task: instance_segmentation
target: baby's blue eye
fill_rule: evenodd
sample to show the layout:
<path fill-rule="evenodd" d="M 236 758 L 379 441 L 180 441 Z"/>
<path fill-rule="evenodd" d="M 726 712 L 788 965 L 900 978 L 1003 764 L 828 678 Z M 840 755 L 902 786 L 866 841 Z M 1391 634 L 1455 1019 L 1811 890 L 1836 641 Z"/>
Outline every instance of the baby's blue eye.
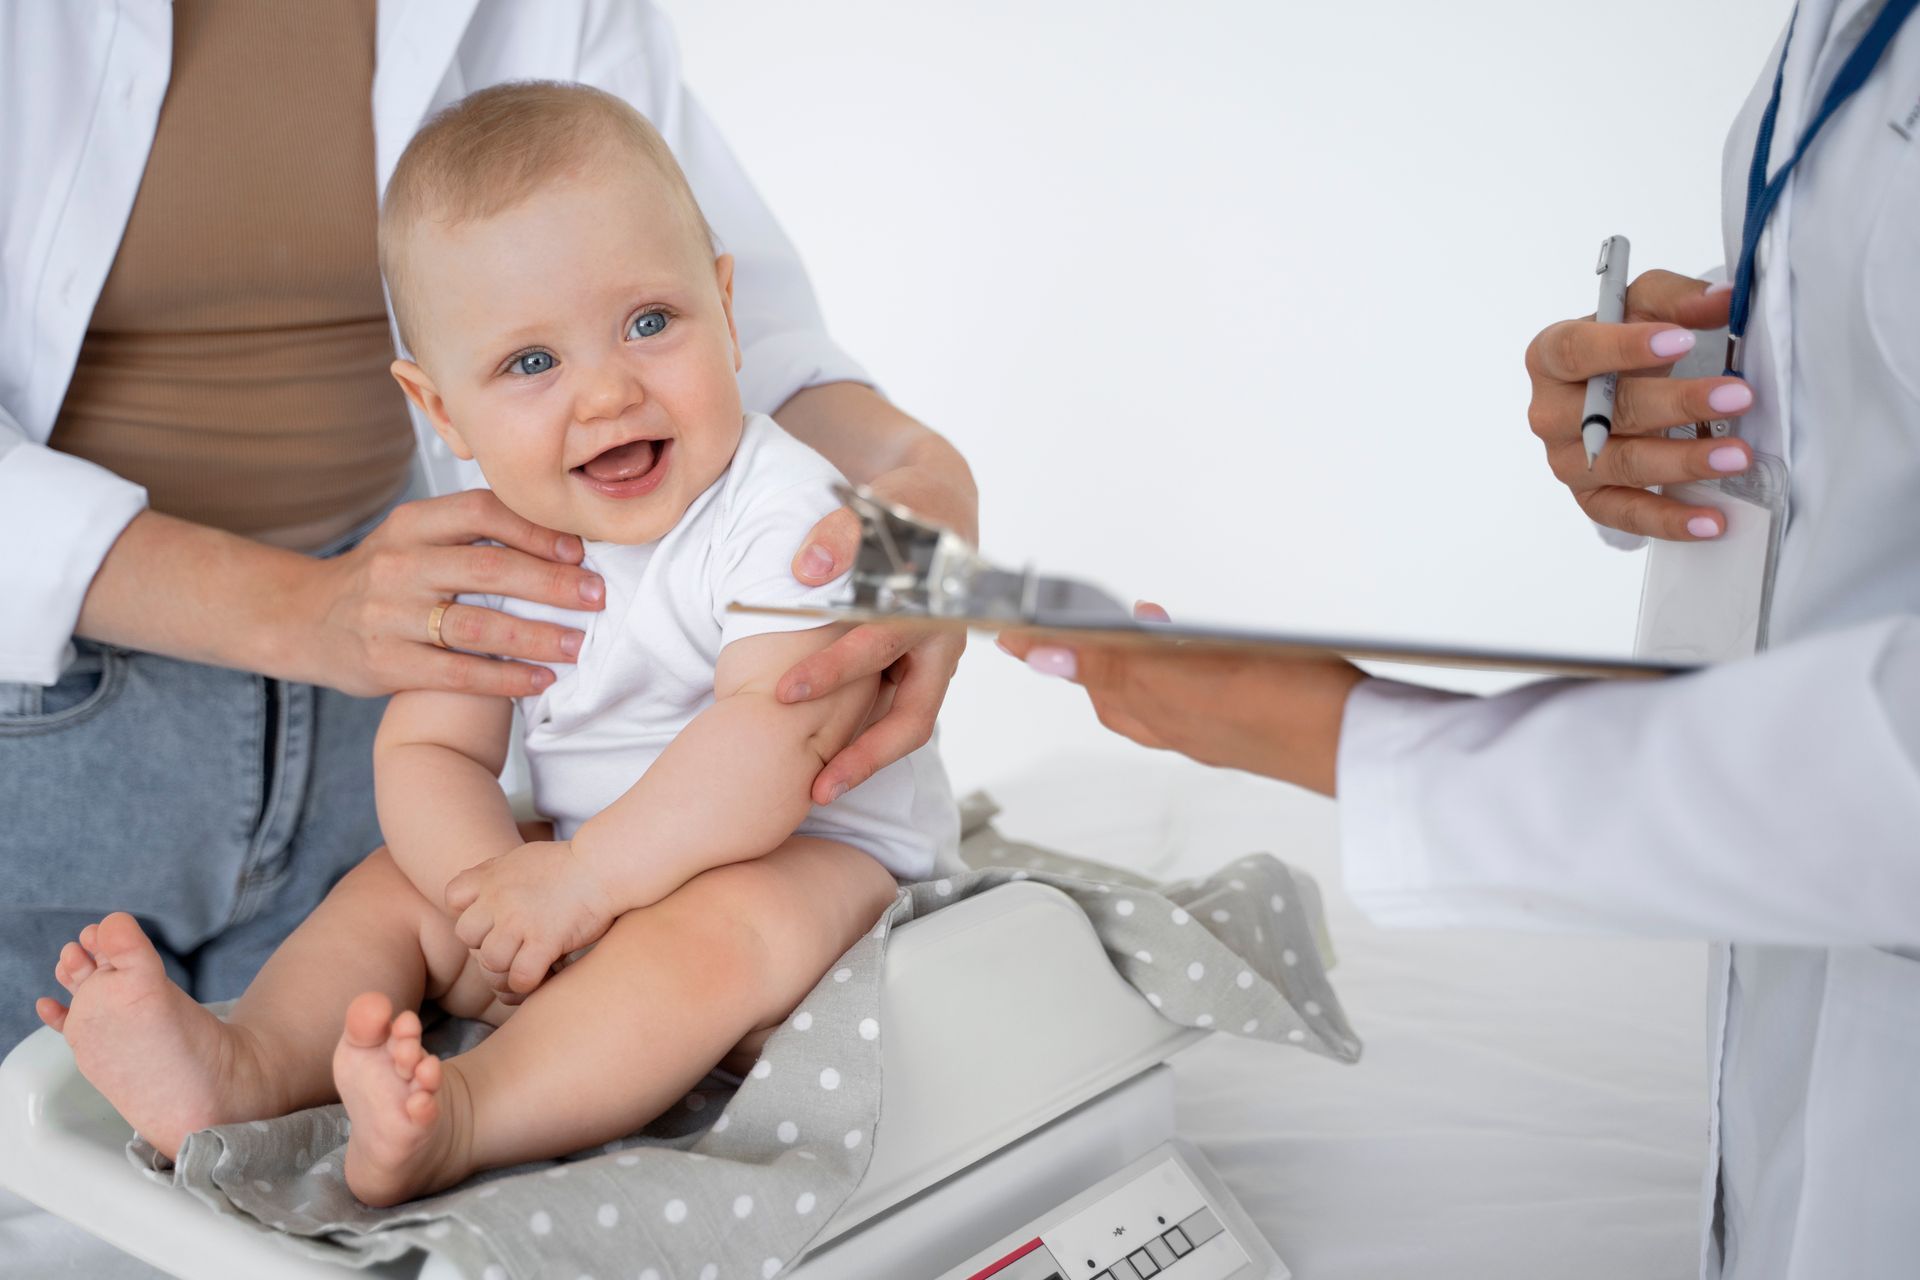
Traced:
<path fill-rule="evenodd" d="M 551 354 L 543 351 L 531 351 L 515 357 L 510 363 L 510 371 L 528 376 L 541 374 L 551 369 L 555 362 Z"/>
<path fill-rule="evenodd" d="M 629 326 L 628 338 L 646 338 L 656 336 L 668 326 L 668 317 L 664 312 L 650 311 L 637 316 Z"/>

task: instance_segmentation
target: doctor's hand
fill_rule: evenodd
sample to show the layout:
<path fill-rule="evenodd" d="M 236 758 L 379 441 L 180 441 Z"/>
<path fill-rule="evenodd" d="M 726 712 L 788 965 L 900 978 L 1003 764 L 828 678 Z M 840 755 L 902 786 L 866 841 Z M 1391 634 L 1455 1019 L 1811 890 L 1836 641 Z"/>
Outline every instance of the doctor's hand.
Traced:
<path fill-rule="evenodd" d="M 1142 745 L 1179 752 L 1202 763 L 1246 770 L 1333 796 L 1341 727 L 1348 694 L 1366 675 L 1342 659 L 1240 653 L 1198 647 L 1146 646 L 1026 632 L 1009 632 L 1000 639 L 1001 647 L 1043 674 L 1065 678 L 1086 687 L 1100 723 Z M 1165 622 L 1168 616 L 1159 606 L 1144 603 L 1135 606 L 1136 617 Z"/>
<path fill-rule="evenodd" d="M 554 675 L 546 667 L 476 655 L 573 663 L 583 636 L 580 631 L 465 604 L 450 604 L 440 619 L 440 637 L 451 649 L 434 645 L 428 627 L 436 606 L 462 593 L 502 595 L 578 611 L 603 608 L 605 588 L 599 577 L 579 567 L 584 552 L 580 539 L 533 524 L 510 511 L 490 490 L 476 490 L 399 505 L 355 548 L 335 558 L 314 561 L 288 606 L 295 641 L 306 649 L 305 678 L 361 697 L 409 688 L 438 689 L 504 696 L 529 696 L 551 684 Z M 484 539 L 501 545 L 473 545 Z"/>
<path fill-rule="evenodd" d="M 782 676 L 776 694 L 786 704 L 826 695 L 850 682 L 881 672 L 890 688 L 883 689 L 880 713 L 816 776 L 811 793 L 815 804 L 826 804 L 928 742 L 966 643 L 964 633 L 898 624 L 857 626 L 829 647 L 800 662 Z M 972 493 L 951 493 L 915 473 L 904 470 L 880 476 L 867 486 L 884 498 L 951 526 L 971 541 L 977 538 L 977 500 Z M 851 570 L 860 541 L 860 520 L 844 507 L 822 520 L 811 533 L 793 565 L 795 578 L 810 585 L 830 582 Z"/>
<path fill-rule="evenodd" d="M 563 957 L 600 939 L 618 912 L 584 858 L 576 856 L 569 841 L 530 842 L 470 868 L 448 882 L 445 898 L 448 911 L 456 915 L 455 934 L 477 957 L 483 971 L 498 990 L 522 996 L 534 991 Z"/>
<path fill-rule="evenodd" d="M 1545 447 L 1549 466 L 1592 521 L 1631 533 L 1673 540 L 1702 540 L 1724 532 L 1724 516 L 1712 507 L 1694 506 L 1647 491 L 1649 487 L 1744 472 L 1750 463 L 1750 447 L 1734 438 L 1667 440 L 1666 429 L 1705 420 L 1739 416 L 1751 407 L 1754 396 L 1745 382 L 1734 377 L 1670 378 L 1671 366 L 1695 346 L 1695 330 L 1715 329 L 1728 323 L 1729 289 L 1662 270 L 1640 275 L 1627 290 L 1624 324 L 1600 324 L 1591 317 L 1562 321 L 1542 330 L 1526 349 L 1525 365 L 1533 386 L 1528 422 Z M 1589 471 L 1580 434 L 1586 378 L 1610 371 L 1619 372 L 1611 437 Z"/>

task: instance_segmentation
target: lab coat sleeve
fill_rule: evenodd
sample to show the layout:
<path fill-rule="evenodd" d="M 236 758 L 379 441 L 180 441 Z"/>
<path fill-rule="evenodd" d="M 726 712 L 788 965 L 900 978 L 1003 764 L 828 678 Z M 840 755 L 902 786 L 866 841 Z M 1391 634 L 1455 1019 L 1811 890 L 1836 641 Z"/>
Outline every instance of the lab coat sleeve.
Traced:
<path fill-rule="evenodd" d="M 771 414 L 798 390 L 839 380 L 872 384 L 864 369 L 830 339 L 808 276 L 794 248 L 706 114 L 682 83 L 676 42 L 667 19 L 653 6 L 615 0 L 601 15 L 605 24 L 641 23 L 637 37 L 614 39 L 612 31 L 588 34 L 580 79 L 626 98 L 653 122 L 674 152 L 723 249 L 735 259 L 734 312 L 742 349 L 741 387 L 746 411 Z"/>
<path fill-rule="evenodd" d="M 1338 771 L 1344 875 L 1350 895 L 1379 924 L 1607 931 L 1793 944 L 1913 946 L 1920 937 L 1920 617 L 1900 617 L 1813 638 L 1704 672 L 1657 682 L 1548 682 L 1483 700 L 1375 680 L 1355 689 L 1344 722 Z"/>
<path fill-rule="evenodd" d="M 105 556 L 128 522 L 146 505 L 146 490 L 97 465 L 33 442 L 5 408 L 0 408 L 0 549 L 0 598 L 0 681 L 52 685 L 58 678 L 86 591 Z"/>

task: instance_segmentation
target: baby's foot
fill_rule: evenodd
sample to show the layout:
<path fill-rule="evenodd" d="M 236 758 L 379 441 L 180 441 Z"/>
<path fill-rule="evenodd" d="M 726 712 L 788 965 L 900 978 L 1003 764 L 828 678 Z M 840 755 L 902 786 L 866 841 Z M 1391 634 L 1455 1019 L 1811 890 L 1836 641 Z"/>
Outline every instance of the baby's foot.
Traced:
<path fill-rule="evenodd" d="M 388 996 L 368 992 L 356 998 L 347 1010 L 344 1032 L 333 1057 L 334 1080 L 351 1123 L 344 1172 L 348 1186 L 363 1203 L 375 1207 L 386 1207 L 453 1185 L 466 1175 L 457 1167 L 463 1129 L 451 1095 L 442 1099 L 443 1069 L 440 1059 L 423 1051 L 419 1018 L 411 1009 L 395 1016 Z"/>
<path fill-rule="evenodd" d="M 72 996 L 70 1007 L 48 998 L 36 1002 L 36 1013 L 68 1040 L 80 1072 L 149 1143 L 172 1159 L 187 1134 L 210 1126 L 279 1114 L 278 1102 L 252 1039 L 203 1008 L 169 979 L 160 956 L 131 914 L 115 913 L 88 927 L 62 949 L 54 974 Z"/>

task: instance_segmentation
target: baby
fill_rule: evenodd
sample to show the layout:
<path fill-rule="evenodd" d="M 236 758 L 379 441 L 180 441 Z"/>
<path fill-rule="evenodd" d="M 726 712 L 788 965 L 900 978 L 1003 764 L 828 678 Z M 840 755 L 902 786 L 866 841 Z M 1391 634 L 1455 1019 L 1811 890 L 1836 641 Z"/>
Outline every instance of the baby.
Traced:
<path fill-rule="evenodd" d="M 896 883 L 952 867 L 958 819 L 937 759 L 924 748 L 825 808 L 812 808 L 808 790 L 823 765 L 877 713 L 879 677 L 795 706 L 774 698 L 777 677 L 839 633 L 805 620 L 728 613 L 728 603 L 820 604 L 835 592 L 794 582 L 789 560 L 815 522 L 834 508 L 834 469 L 763 416 L 742 414 L 729 256 L 720 255 L 681 171 L 654 129 L 621 100 L 581 86 L 519 83 L 478 92 L 428 123 L 399 162 L 381 213 L 381 255 L 402 333 L 416 359 L 393 365 L 405 392 L 457 454 L 476 461 L 501 501 L 527 520 L 580 535 L 608 590 L 601 614 L 564 614 L 505 600 L 488 604 L 582 628 L 579 659 L 521 707 L 536 806 L 553 828 L 517 828 L 497 778 L 507 758 L 513 707 L 497 698 L 412 690 L 393 697 L 376 741 L 377 804 L 387 845 L 353 870 L 273 956 L 223 1021 L 176 988 L 132 916 L 111 914 L 63 949 L 56 972 L 72 1002 L 40 1001 L 39 1014 L 68 1038 L 81 1071 L 151 1144 L 171 1156 L 189 1132 L 341 1099 L 352 1121 L 344 1176 L 362 1202 L 385 1206 L 441 1190 L 479 1170 L 572 1152 L 638 1130 L 740 1045 L 749 1053 L 893 900 Z M 423 1051 L 418 1007 L 426 1000 L 499 1028 L 474 1051 L 441 1061 Z"/>

